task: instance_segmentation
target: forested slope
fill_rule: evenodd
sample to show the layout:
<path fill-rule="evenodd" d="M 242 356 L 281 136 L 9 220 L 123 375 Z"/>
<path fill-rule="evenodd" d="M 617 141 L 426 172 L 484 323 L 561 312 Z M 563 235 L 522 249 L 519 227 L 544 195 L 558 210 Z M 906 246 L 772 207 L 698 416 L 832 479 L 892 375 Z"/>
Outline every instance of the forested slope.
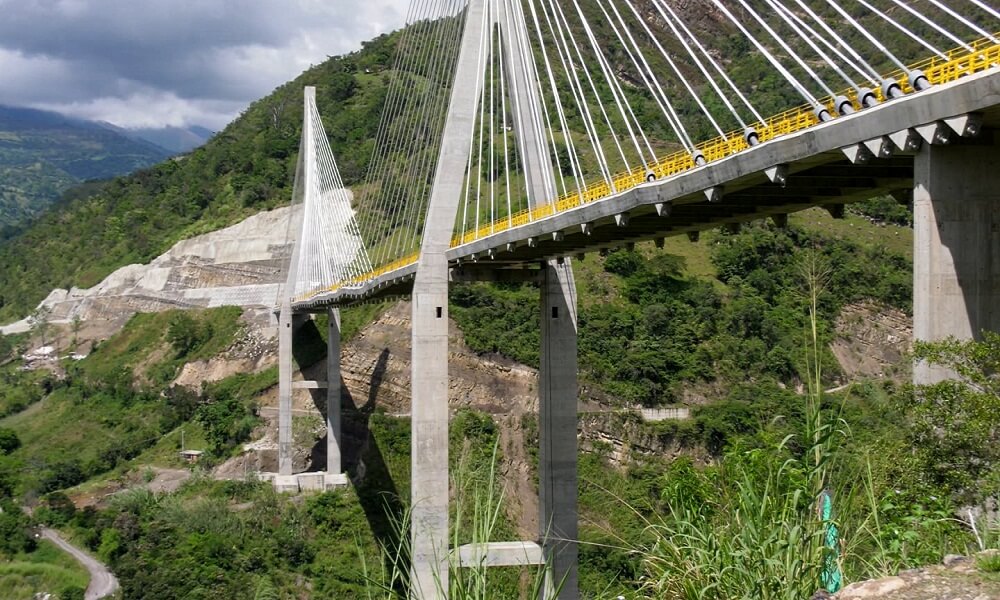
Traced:
<path fill-rule="evenodd" d="M 44 211 L 69 188 L 86 180 L 106 179 L 125 174 L 162 161 L 170 152 L 149 142 L 133 139 L 99 124 L 70 118 L 54 113 L 29 109 L 0 106 L 0 228 L 20 223 Z"/>

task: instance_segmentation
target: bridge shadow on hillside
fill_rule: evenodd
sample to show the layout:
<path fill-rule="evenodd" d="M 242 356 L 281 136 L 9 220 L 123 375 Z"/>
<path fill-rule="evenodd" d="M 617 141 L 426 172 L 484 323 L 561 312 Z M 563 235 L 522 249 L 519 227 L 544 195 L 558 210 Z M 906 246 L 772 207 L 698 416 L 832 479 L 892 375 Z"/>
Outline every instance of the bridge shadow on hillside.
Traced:
<path fill-rule="evenodd" d="M 370 528 L 377 541 L 393 555 L 400 546 L 400 536 L 407 533 L 402 531 L 405 509 L 398 487 L 386 459 L 386 450 L 391 448 L 396 454 L 409 452 L 409 425 L 399 425 L 395 419 L 389 419 L 376 414 L 378 393 L 384 380 L 390 354 L 389 349 L 383 349 L 376 361 L 369 380 L 369 390 L 365 403 L 358 407 L 343 378 L 341 378 L 342 450 L 343 467 L 351 479 Z M 313 469 L 326 468 L 326 435 L 313 448 L 311 454 Z M 325 392 L 313 394 L 313 400 L 318 410 L 326 417 Z M 408 565 L 385 565 L 390 568 L 395 567 L 408 574 Z"/>

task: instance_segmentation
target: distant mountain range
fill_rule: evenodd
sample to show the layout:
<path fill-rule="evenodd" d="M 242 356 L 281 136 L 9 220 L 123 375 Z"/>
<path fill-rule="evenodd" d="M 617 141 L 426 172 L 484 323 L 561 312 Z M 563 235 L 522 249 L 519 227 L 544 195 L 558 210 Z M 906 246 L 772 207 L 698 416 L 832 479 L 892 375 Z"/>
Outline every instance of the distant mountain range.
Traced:
<path fill-rule="evenodd" d="M 126 174 L 157 163 L 170 156 L 200 146 L 212 133 L 200 127 L 127 130 L 109 124 L 76 119 L 52 112 L 16 107 L 0 106 L 0 228 L 18 224 L 40 213 L 71 187 L 86 180 L 105 179 Z"/>
<path fill-rule="evenodd" d="M 184 128 L 174 127 L 125 129 L 103 121 L 98 123 L 130 139 L 146 141 L 174 153 L 183 153 L 194 149 L 205 143 L 215 133 L 203 127 L 193 126 Z"/>

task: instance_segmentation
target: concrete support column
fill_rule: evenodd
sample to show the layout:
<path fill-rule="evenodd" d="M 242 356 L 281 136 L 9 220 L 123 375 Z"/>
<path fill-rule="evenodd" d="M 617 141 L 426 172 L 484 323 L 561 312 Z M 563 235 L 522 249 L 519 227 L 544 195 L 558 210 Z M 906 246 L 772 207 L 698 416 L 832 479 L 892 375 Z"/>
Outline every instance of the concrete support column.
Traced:
<path fill-rule="evenodd" d="M 442 263 L 433 276 L 426 272 L 421 286 L 415 285 L 412 300 L 412 323 L 411 494 L 411 550 L 412 558 L 411 581 L 411 597 L 417 600 L 430 600 L 447 597 L 449 537 L 449 465 L 448 346 L 447 262 Z"/>
<path fill-rule="evenodd" d="M 985 131 L 978 145 L 926 145 L 915 159 L 914 183 L 914 336 L 916 340 L 935 341 L 952 336 L 959 339 L 979 338 L 983 330 L 1000 331 L 1000 146 L 993 132 Z M 915 363 L 913 379 L 916 384 L 935 383 L 952 375 L 948 370 Z"/>
<path fill-rule="evenodd" d="M 331 475 L 338 475 L 343 472 L 342 461 L 341 443 L 342 429 L 340 372 L 341 352 L 341 333 L 340 312 L 338 308 L 330 307 L 328 313 L 327 393 L 327 399 L 326 403 L 327 415 L 326 421 L 327 429 L 327 473 Z"/>
<path fill-rule="evenodd" d="M 279 329 L 278 333 L 279 351 L 279 385 L 278 464 L 278 475 L 292 475 L 292 390 L 293 360 L 294 316 L 290 307 L 287 302 L 281 309 L 279 316 Z"/>
<path fill-rule="evenodd" d="M 553 259 L 543 266 L 543 280 L 541 292 L 541 347 L 539 381 L 539 435 L 540 439 L 539 482 L 540 537 L 548 569 L 542 600 L 556 598 L 555 590 L 559 588 L 558 599 L 575 600 L 579 597 L 577 578 L 578 539 L 577 494 L 577 305 L 575 284 L 569 258 L 561 264 Z"/>
<path fill-rule="evenodd" d="M 411 564 L 410 597 L 416 600 L 447 599 L 449 584 L 449 474 L 448 335 L 448 265 L 446 253 L 450 244 L 462 191 L 480 93 L 477 82 L 482 75 L 479 63 L 479 49 L 484 33 L 484 0 L 470 0 L 450 98 L 449 111 L 442 137 L 442 144 L 430 197 L 412 295 L 411 381 L 412 389 L 411 424 Z"/>

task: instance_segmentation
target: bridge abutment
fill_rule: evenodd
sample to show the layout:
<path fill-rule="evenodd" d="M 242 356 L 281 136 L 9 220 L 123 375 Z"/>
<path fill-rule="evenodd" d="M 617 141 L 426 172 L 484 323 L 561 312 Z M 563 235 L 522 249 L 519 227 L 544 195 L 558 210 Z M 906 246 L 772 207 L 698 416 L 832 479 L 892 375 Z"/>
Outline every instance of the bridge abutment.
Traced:
<path fill-rule="evenodd" d="M 978 339 L 983 330 L 1000 331 L 1000 145 L 994 132 L 986 131 L 975 145 L 926 145 L 914 160 L 914 339 L 925 341 L 934 341 L 952 337 L 959 339 Z M 917 384 L 931 384 L 953 376 L 947 369 L 917 362 L 914 366 L 913 381 Z"/>

